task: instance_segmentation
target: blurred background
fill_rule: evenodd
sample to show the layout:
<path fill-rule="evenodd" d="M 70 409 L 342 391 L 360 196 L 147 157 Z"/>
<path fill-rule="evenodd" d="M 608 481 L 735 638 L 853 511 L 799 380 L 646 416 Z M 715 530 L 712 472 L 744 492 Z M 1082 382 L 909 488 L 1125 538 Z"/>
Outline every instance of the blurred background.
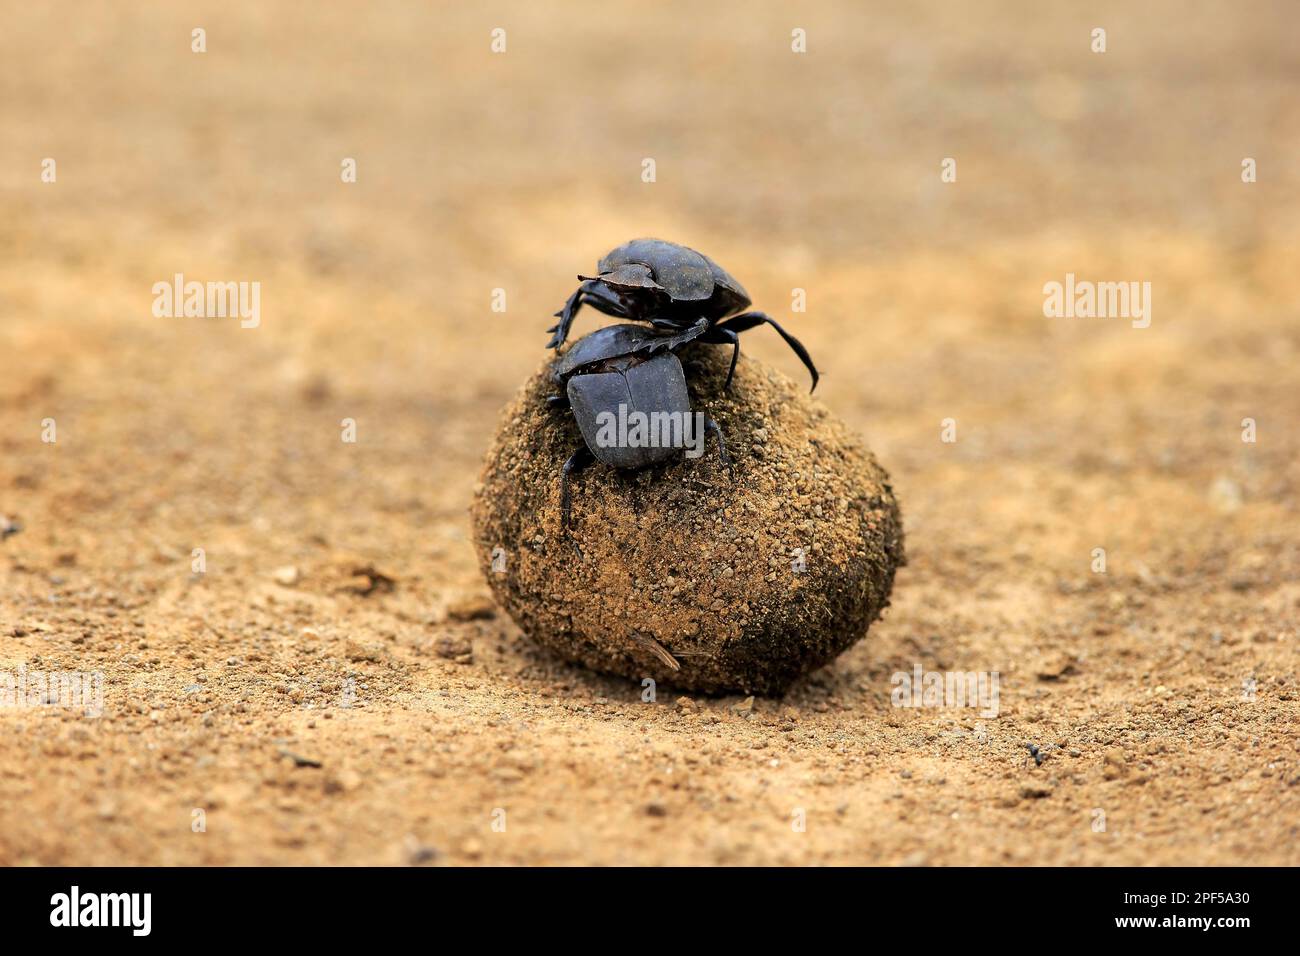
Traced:
<path fill-rule="evenodd" d="M 730 862 L 903 861 L 922 832 L 936 837 L 925 862 L 1140 861 L 1134 842 L 1082 840 L 1042 851 L 1002 842 L 1005 818 L 927 798 L 906 826 L 880 828 L 898 767 L 888 757 L 929 747 L 934 728 L 888 724 L 888 672 L 914 661 L 1024 674 L 999 752 L 933 757 L 991 808 L 1022 735 L 1098 735 L 1081 759 L 1103 789 L 1102 753 L 1170 730 L 1156 684 L 1194 709 L 1219 707 L 1248 675 L 1293 686 L 1297 582 L 1297 207 L 1300 203 L 1300 69 L 1290 3 L 490 3 L 0 3 L 0 512 L 24 528 L 0 545 L 0 660 L 107 670 L 111 714 L 91 728 L 58 715 L 7 714 L 6 766 L 30 756 L 65 788 L 0 775 L 0 862 L 400 862 L 429 840 L 450 860 Z M 602 775 L 604 765 L 642 752 L 636 716 L 614 721 L 574 765 L 525 734 L 501 750 L 528 753 L 517 801 L 550 801 L 530 844 L 486 850 L 471 818 L 492 796 L 498 757 L 456 751 L 488 719 L 577 694 L 636 704 L 634 690 L 536 658 L 501 618 L 464 625 L 450 610 L 481 592 L 464 510 L 501 407 L 542 360 L 550 316 L 607 249 L 637 235 L 669 238 L 709 253 L 808 346 L 824 375 L 817 396 L 856 427 L 892 474 L 903 502 L 912 564 L 897 580 L 895 607 L 866 641 L 789 701 L 821 722 L 866 762 L 823 767 L 822 804 L 877 808 L 795 848 L 681 824 L 665 838 Z M 1295 775 L 1295 754 L 1266 705 L 1167 745 L 1191 768 L 1138 795 L 1112 794 L 1166 862 L 1280 858 L 1294 815 L 1218 844 L 1175 808 L 1220 771 L 1254 789 Z M 1043 318 L 1043 285 L 1068 273 L 1098 281 L 1150 281 L 1153 321 Z M 193 280 L 261 282 L 261 324 L 152 315 L 152 285 L 180 273 Z M 710 778 L 762 798 L 810 785 L 816 742 L 784 758 L 809 772 L 760 784 L 723 743 Z M 302 716 L 360 673 L 375 707 L 333 738 Z M 375 758 L 405 732 L 437 743 L 452 770 L 397 765 Z M 302 785 L 267 736 L 331 755 L 328 783 Z M 209 803 L 235 821 L 197 848 L 167 829 Z M 1036 826 L 1068 832 L 1094 793 L 1036 803 Z M 745 353 L 801 378 L 798 363 L 770 330 L 745 337 Z M 1278 742 L 1267 780 L 1238 765 L 1237 736 Z M 398 583 L 382 602 L 346 589 L 369 570 Z M 443 639 L 475 646 L 473 674 L 433 652 Z M 689 729 L 664 730 L 668 761 L 696 748 Z M 1042 684 L 1027 661 L 1055 660 L 1072 679 Z M 1112 555 L 1106 584 L 1087 572 L 1093 547 Z M 348 799 L 303 819 L 303 806 L 340 792 Z M 1221 794 L 1225 833 L 1243 791 Z M 357 445 L 339 442 L 342 418 L 357 421 Z M 942 419 L 956 419 L 958 442 L 939 442 Z M 1258 420 L 1258 443 L 1241 442 L 1244 417 Z M 44 418 L 57 420 L 57 444 L 39 441 Z M 794 288 L 807 290 L 807 313 L 790 312 Z M 1242 183 L 1244 158 L 1257 161 L 1258 182 Z M 940 181 L 943 159 L 956 159 L 956 182 Z M 141 734 L 171 756 L 135 751 Z M 428 817 L 430 790 L 447 814 Z M 199 546 L 209 571 L 190 573 Z"/>

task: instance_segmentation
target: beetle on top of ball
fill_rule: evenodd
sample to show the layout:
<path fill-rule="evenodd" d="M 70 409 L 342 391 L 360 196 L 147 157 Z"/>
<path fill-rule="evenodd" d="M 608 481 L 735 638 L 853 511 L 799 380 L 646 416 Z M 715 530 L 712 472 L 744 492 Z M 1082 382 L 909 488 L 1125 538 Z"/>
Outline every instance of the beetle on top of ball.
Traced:
<path fill-rule="evenodd" d="M 684 372 L 676 353 L 691 342 L 732 345 L 732 354 L 725 387 L 729 389 L 740 351 L 739 334 L 763 324 L 772 325 L 808 369 L 815 390 L 819 375 L 806 348 L 763 311 L 744 311 L 752 302 L 741 284 L 708 257 L 684 246 L 657 239 L 636 239 L 614 249 L 599 260 L 596 277 L 578 276 L 581 283 L 558 313 L 548 348 L 558 349 L 566 340 L 577 312 L 584 304 L 610 316 L 650 325 L 621 324 L 603 328 L 581 338 L 552 364 L 552 379 L 561 390 L 548 400 L 553 407 L 572 409 L 584 441 L 562 467 L 561 481 L 563 525 L 569 527 L 571 504 L 569 477 L 596 460 L 615 468 L 634 470 L 662 463 L 679 450 L 669 446 L 612 447 L 596 440 L 601 416 L 615 414 L 620 408 L 649 416 L 689 416 L 690 408 Z M 716 435 L 722 460 L 727 461 L 724 438 L 718 425 L 709 418 L 705 427 Z"/>

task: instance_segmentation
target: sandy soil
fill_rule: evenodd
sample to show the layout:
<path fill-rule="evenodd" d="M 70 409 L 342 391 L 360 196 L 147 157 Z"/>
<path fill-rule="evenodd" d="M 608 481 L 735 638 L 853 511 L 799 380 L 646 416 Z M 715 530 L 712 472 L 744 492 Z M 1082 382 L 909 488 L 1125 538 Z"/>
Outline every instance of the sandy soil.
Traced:
<path fill-rule="evenodd" d="M 1297 643 L 1300 602 L 1299 272 L 1300 75 L 1286 6 L 1076 5 L 820 4 L 788 14 L 774 5 L 674 3 L 547 12 L 550 5 L 5 4 L 0 23 L 0 514 L 22 528 L 0 540 L 0 670 L 103 672 L 103 715 L 50 706 L 0 707 L 0 864 L 875 863 L 1300 863 Z M 595 675 L 528 646 L 502 614 L 486 618 L 466 507 L 499 410 L 542 359 L 548 317 L 601 251 L 636 234 L 662 235 L 707 250 L 745 283 L 759 307 L 787 318 L 825 371 L 819 397 L 862 434 L 891 474 L 903 505 L 909 562 L 870 637 L 778 699 L 642 697 L 639 683 Z M 1153 322 L 1044 318 L 1042 287 L 1066 276 L 1152 282 Z M 152 285 L 179 272 L 193 279 L 261 282 L 261 324 L 152 315 Z M 914 668 L 1000 672 L 1000 713 L 891 707 L 891 674 Z M 751 332 L 748 353 L 798 376 L 798 364 L 772 333 Z M 1108 53 L 1089 53 L 1089 30 L 1107 27 Z M 792 28 L 808 30 L 809 53 L 790 53 Z M 1259 182 L 1241 183 L 1242 157 L 1258 159 Z M 790 314 L 791 288 L 807 289 L 808 312 Z M 957 183 L 940 183 L 942 158 L 958 159 Z M 342 158 L 357 158 L 358 182 L 340 182 Z M 207 29 L 207 53 L 189 51 L 193 27 Z M 488 50 L 496 26 L 507 28 L 507 53 Z M 656 158 L 657 182 L 641 182 L 642 158 Z M 494 288 L 507 289 L 508 311 L 490 311 Z"/>

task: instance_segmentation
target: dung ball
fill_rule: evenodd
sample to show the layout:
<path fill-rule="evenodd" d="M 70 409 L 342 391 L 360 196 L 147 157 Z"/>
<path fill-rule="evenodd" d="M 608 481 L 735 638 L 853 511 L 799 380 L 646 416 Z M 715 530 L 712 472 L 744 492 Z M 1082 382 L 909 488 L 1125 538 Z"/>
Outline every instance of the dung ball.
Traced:
<path fill-rule="evenodd" d="M 846 425 L 782 373 L 742 356 L 730 390 L 723 392 L 731 348 L 693 343 L 681 352 L 692 409 L 718 422 L 731 462 L 726 467 L 710 434 L 702 457 L 677 456 L 667 464 L 629 472 L 596 462 L 571 477 L 572 510 L 569 529 L 561 525 L 561 467 L 583 440 L 570 411 L 550 408 L 545 400 L 556 391 L 547 363 L 526 383 L 502 415 L 470 507 L 476 547 L 486 579 L 496 598 L 527 637 L 571 661 L 614 674 L 709 693 L 781 694 L 793 681 L 858 641 L 888 604 L 895 571 L 905 561 L 900 509 L 886 472 Z"/>

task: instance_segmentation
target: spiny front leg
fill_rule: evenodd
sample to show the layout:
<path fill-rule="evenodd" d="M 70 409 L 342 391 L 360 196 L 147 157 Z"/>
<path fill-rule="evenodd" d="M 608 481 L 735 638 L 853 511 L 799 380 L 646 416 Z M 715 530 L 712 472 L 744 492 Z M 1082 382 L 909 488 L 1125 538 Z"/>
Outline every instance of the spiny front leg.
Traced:
<path fill-rule="evenodd" d="M 652 327 L 668 334 L 648 340 L 634 350 L 652 355 L 665 350 L 675 352 L 684 345 L 706 334 L 710 328 L 709 319 L 701 318 L 684 330 L 678 325 L 667 320 L 659 319 L 651 320 Z"/>
<path fill-rule="evenodd" d="M 620 318 L 630 318 L 629 312 L 617 293 L 611 289 L 600 279 L 589 279 L 579 276 L 583 283 L 567 302 L 564 308 L 555 314 L 562 320 L 549 329 L 555 335 L 547 347 L 556 348 L 567 338 L 573 321 L 579 309 L 583 306 L 589 306 L 607 315 Z"/>
<path fill-rule="evenodd" d="M 583 283 L 568 299 L 562 309 L 554 315 L 561 320 L 549 330 L 554 334 L 546 347 L 553 349 L 557 348 L 565 342 L 576 313 L 581 306 L 585 283 Z"/>

